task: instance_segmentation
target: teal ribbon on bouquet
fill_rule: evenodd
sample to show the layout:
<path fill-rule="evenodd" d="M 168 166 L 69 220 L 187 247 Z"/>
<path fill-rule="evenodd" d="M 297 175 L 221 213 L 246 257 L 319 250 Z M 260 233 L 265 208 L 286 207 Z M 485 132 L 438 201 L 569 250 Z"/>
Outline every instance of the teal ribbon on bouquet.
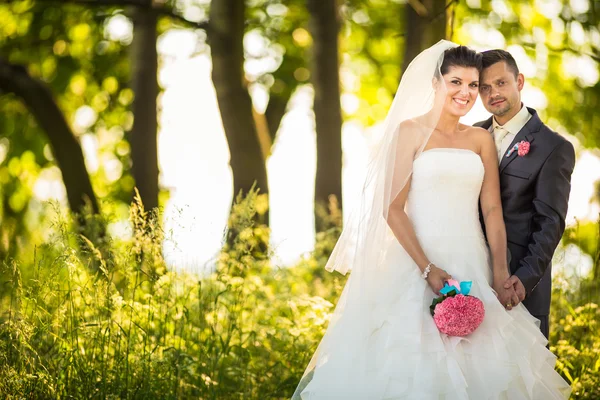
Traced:
<path fill-rule="evenodd" d="M 453 279 L 451 279 L 446 282 L 444 286 L 440 291 L 441 296 L 434 298 L 432 303 L 430 306 L 430 312 L 433 317 L 435 313 L 435 307 L 440 303 L 447 299 L 448 297 L 452 297 L 458 294 L 461 294 L 467 296 L 470 292 L 472 285 L 472 281 L 467 281 L 459 282 Z"/>
<path fill-rule="evenodd" d="M 458 281 L 451 279 L 446 282 L 444 287 L 440 290 L 440 294 L 447 296 L 449 295 L 452 296 L 457 294 L 468 295 L 471 289 L 472 285 L 472 281 L 464 281 L 459 283 Z"/>

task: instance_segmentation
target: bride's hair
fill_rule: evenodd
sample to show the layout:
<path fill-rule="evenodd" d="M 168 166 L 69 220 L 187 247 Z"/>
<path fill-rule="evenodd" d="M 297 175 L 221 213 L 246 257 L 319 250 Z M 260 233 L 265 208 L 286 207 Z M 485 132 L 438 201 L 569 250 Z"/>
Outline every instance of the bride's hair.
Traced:
<path fill-rule="evenodd" d="M 482 55 L 466 46 L 460 46 L 454 47 L 446 50 L 443 55 L 443 61 L 440 67 L 440 71 L 442 75 L 446 74 L 451 67 L 459 67 L 474 68 L 481 72 L 482 66 Z"/>

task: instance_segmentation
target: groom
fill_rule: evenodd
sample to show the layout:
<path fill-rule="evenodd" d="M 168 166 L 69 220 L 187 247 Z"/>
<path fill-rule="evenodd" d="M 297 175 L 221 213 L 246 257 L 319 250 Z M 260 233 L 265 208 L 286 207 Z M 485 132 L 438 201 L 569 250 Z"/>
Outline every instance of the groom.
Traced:
<path fill-rule="evenodd" d="M 533 316 L 541 321 L 540 331 L 548 338 L 549 334 L 549 314 L 551 294 L 551 262 L 553 254 L 563 234 L 570 190 L 570 181 L 575 162 L 575 156 L 572 144 L 546 126 L 540 119 L 535 110 L 524 106 L 521 101 L 521 91 L 524 85 L 524 76 L 520 72 L 512 55 L 504 50 L 483 51 L 483 68 L 480 78 L 480 95 L 485 107 L 493 116 L 474 125 L 487 129 L 492 133 L 498 151 L 502 206 L 508 241 L 510 277 L 505 284 L 503 293 L 498 293 L 500 299 L 508 310 L 521 301 Z M 516 144 L 520 149 L 514 149 Z"/>

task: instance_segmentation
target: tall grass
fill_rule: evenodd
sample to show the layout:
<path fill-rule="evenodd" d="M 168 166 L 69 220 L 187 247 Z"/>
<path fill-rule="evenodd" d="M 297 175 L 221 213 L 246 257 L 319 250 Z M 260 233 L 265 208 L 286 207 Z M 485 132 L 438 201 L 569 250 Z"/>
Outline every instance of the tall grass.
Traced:
<path fill-rule="evenodd" d="M 316 251 L 293 268 L 277 268 L 270 263 L 267 228 L 253 224 L 260 198 L 252 194 L 235 206 L 230 223 L 236 238 L 227 243 L 218 259 L 215 271 L 202 277 L 167 269 L 161 252 L 164 235 L 157 214 L 145 211 L 139 203 L 132 205 L 130 218 L 133 234 L 130 240 L 77 236 L 70 228 L 70 222 L 58 214 L 49 239 L 35 250 L 32 262 L 5 261 L 1 266 L 0 341 L 0 398 L 37 399 L 73 398 L 134 399 L 282 399 L 290 397 L 322 335 L 334 303 L 341 292 L 345 278 L 324 271 L 323 266 L 339 232 L 336 227 L 318 237 Z M 572 381 L 578 399 L 600 398 L 598 376 L 600 340 L 598 307 L 590 301 L 582 302 L 579 289 L 592 287 L 592 282 L 584 281 L 576 291 L 563 286 L 556 292 L 553 310 L 559 323 L 553 326 L 553 348 L 559 355 L 559 371 Z"/>
<path fill-rule="evenodd" d="M 269 264 L 267 228 L 253 225 L 257 197 L 253 194 L 236 205 L 232 218 L 236 233 L 235 241 L 225 246 L 214 272 L 203 277 L 168 270 L 161 255 L 162 232 L 157 215 L 145 212 L 139 203 L 132 206 L 131 221 L 134 231 L 132 239 L 127 241 L 91 240 L 77 236 L 69 230 L 69 221 L 58 216 L 50 240 L 37 248 L 33 263 L 25 266 L 13 261 L 2 263 L 2 306 L 0 319 L 0 397 L 21 398 L 218 399 L 267 399 L 286 398 L 292 393 L 327 320 L 331 304 L 322 297 L 336 298 L 342 286 L 341 279 L 329 274 L 320 286 L 311 276 L 321 265 L 312 259 L 305 259 L 298 268 L 278 269 Z"/>

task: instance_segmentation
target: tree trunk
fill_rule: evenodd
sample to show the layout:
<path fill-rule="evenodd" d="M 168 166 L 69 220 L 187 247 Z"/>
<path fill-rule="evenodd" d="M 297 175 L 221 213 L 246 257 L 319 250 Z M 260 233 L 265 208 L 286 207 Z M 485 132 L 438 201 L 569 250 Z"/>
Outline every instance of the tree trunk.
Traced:
<path fill-rule="evenodd" d="M 403 72 L 407 68 L 409 64 L 420 52 L 436 43 L 440 40 L 446 38 L 447 23 L 446 0 L 409 0 L 405 7 L 405 14 L 406 28 L 403 64 Z"/>
<path fill-rule="evenodd" d="M 157 11 L 149 7 L 136 7 L 132 13 L 134 28 L 134 35 L 131 52 L 133 89 L 135 96 L 133 104 L 134 122 L 130 136 L 132 165 L 132 173 L 145 209 L 151 210 L 158 206 L 159 187 L 158 182 L 159 177 L 157 135 L 157 98 L 159 91 L 157 76 L 158 61 L 157 46 Z"/>
<path fill-rule="evenodd" d="M 25 67 L 8 63 L 6 60 L 0 59 L 0 88 L 4 91 L 12 93 L 22 98 L 24 102 L 47 134 L 57 164 L 61 172 L 70 208 L 75 213 L 80 213 L 88 201 L 94 213 L 99 214 L 98 203 L 92 188 L 85 164 L 82 149 L 53 97 L 52 93 L 44 83 L 30 76 Z"/>
<path fill-rule="evenodd" d="M 283 96 L 272 94 L 270 97 L 265 113 L 265 118 L 266 116 L 270 136 L 272 145 L 275 142 L 276 136 L 280 126 L 282 119 L 285 114 L 287 106 L 291 96 Z"/>
<path fill-rule="evenodd" d="M 600 281 L 600 214 L 597 223 L 597 227 L 598 229 L 597 234 L 596 253 L 593 259 L 594 263 L 592 274 L 594 280 Z M 600 191 L 595 195 L 600 199 Z M 599 185 L 597 181 L 597 189 L 600 189 L 600 184 Z"/>
<path fill-rule="evenodd" d="M 253 108 L 251 98 L 244 83 L 244 55 L 243 44 L 245 17 L 245 6 L 243 0 L 212 0 L 210 11 L 209 41 L 212 59 L 212 78 L 215 88 L 222 121 L 230 152 L 230 164 L 233 175 L 234 198 L 240 193 L 246 195 L 255 183 L 261 194 L 268 194 L 268 184 L 265 160 L 262 154 L 256 125 L 253 116 Z M 269 220 L 265 217 L 265 223 Z"/>
<path fill-rule="evenodd" d="M 340 206 L 342 197 L 342 161 L 341 128 L 342 124 L 340 96 L 338 42 L 339 24 L 339 18 L 336 0 L 308 0 L 307 5 L 311 15 L 310 26 L 314 44 L 311 62 L 312 68 L 312 82 L 314 89 L 314 108 L 316 128 L 317 161 L 315 189 L 315 230 L 319 232 L 329 228 L 324 222 L 320 211 L 328 205 L 330 196 L 335 196 Z"/>

